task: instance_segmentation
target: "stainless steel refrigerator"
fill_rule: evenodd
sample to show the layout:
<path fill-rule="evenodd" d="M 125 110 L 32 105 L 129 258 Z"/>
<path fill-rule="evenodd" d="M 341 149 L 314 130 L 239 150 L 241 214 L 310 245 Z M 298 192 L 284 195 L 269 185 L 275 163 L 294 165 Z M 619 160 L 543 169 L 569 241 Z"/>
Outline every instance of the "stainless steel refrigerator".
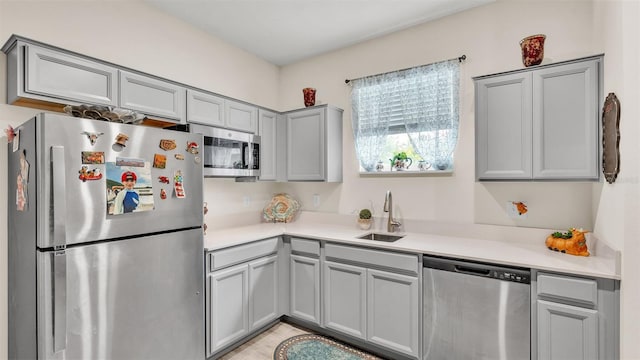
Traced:
<path fill-rule="evenodd" d="M 8 213 L 9 359 L 201 359 L 205 358 L 203 287 L 204 265 L 202 227 L 202 167 L 199 150 L 202 143 L 202 135 L 51 114 L 40 114 L 15 129 L 16 135 L 8 149 L 9 203 Z"/>

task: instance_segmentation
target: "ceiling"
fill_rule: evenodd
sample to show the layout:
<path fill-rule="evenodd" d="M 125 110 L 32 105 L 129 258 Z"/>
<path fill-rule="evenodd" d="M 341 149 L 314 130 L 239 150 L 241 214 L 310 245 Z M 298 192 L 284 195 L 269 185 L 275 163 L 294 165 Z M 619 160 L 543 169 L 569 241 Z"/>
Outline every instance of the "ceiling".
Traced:
<path fill-rule="evenodd" d="M 314 56 L 388 34 L 406 28 L 491 2 L 496 0 L 144 0 L 145 2 L 189 23 L 229 43 L 256 55 L 275 65 L 287 65 Z"/>

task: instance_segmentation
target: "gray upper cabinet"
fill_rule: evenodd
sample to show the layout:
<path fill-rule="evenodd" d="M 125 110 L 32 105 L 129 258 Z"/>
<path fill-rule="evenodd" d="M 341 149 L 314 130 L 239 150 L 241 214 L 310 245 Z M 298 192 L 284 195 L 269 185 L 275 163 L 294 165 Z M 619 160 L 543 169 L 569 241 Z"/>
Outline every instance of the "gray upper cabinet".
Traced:
<path fill-rule="evenodd" d="M 533 72 L 533 177 L 537 179 L 590 179 L 597 180 L 599 176 L 599 117 L 598 106 L 599 102 L 598 79 L 599 60 L 590 60 L 582 62 L 542 69 Z"/>
<path fill-rule="evenodd" d="M 189 89 L 186 91 L 187 97 L 187 122 L 205 125 L 223 127 L 225 126 L 224 107 L 224 98 L 212 94 Z"/>
<path fill-rule="evenodd" d="M 586 58 L 506 73 L 475 78 L 476 92 L 476 175 L 478 180 L 599 180 L 599 100 L 602 56 Z"/>
<path fill-rule="evenodd" d="M 257 107 L 227 99 L 225 102 L 226 126 L 230 128 L 251 133 L 257 133 L 257 123 L 258 111 Z"/>
<path fill-rule="evenodd" d="M 287 181 L 315 181 L 342 182 L 342 110 L 336 108 L 323 105 L 286 113 L 287 149 L 286 153 L 287 161 Z"/>
<path fill-rule="evenodd" d="M 53 49 L 16 40 L 9 48 L 2 49 L 7 53 L 7 65 L 8 103 L 13 104 L 22 99 L 29 99 L 69 104 L 76 104 L 117 105 L 118 85 L 118 69 L 86 58 Z"/>
<path fill-rule="evenodd" d="M 254 106 L 221 97 L 211 93 L 188 89 L 186 93 L 187 95 L 187 122 L 211 126 L 220 127 L 256 134 L 257 133 L 258 113 L 258 108 Z"/>
<path fill-rule="evenodd" d="M 532 174 L 531 132 L 532 120 L 531 97 L 531 78 L 525 72 L 493 78 L 483 79 L 476 82 L 476 158 L 477 174 L 479 179 L 530 179 Z"/>
<path fill-rule="evenodd" d="M 186 89 L 176 84 L 170 82 L 140 74 L 121 70 L 120 73 L 120 107 L 128 109 L 138 111 L 146 115 L 155 116 L 181 123 L 185 123 L 185 107 Z"/>
<path fill-rule="evenodd" d="M 277 164 L 280 160 L 277 155 L 278 137 L 278 115 L 273 112 L 261 109 L 258 109 L 258 134 L 261 140 L 260 147 L 260 180 L 276 180 L 277 174 Z"/>

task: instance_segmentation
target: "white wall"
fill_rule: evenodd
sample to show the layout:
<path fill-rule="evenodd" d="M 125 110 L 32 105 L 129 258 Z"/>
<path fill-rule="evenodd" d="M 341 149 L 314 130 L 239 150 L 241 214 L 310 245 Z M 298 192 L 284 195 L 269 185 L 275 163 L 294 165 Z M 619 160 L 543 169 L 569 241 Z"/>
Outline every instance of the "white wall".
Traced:
<path fill-rule="evenodd" d="M 373 202 L 375 212 L 381 213 L 385 190 L 392 190 L 398 215 L 405 218 L 468 223 L 486 223 L 564 229 L 573 226 L 592 229 L 592 183 L 476 183 L 474 175 L 475 158 L 474 141 L 474 86 L 471 77 L 522 68 L 519 41 L 526 36 L 538 33 L 546 34 L 545 63 L 576 58 L 595 54 L 592 42 L 592 4 L 588 1 L 504 1 L 477 8 L 436 21 L 282 68 L 280 84 L 281 108 L 294 108 L 302 105 L 301 88 L 309 86 L 317 88 L 317 100 L 322 103 L 330 103 L 344 109 L 344 182 L 338 185 L 298 184 L 288 187 L 289 191 L 309 204 L 313 194 L 320 194 L 322 205 L 318 210 L 347 214 Z M 462 53 L 467 55 L 467 60 L 461 67 L 460 137 L 455 156 L 455 173 L 448 177 L 376 178 L 359 177 L 351 127 L 350 88 L 343 80 L 459 57 Z M 515 221 L 507 217 L 505 203 L 510 200 L 522 200 L 529 203 L 529 219 Z"/>
<path fill-rule="evenodd" d="M 606 239 L 622 251 L 621 314 L 621 359 L 640 359 L 640 345 L 637 340 L 640 333 L 640 312 L 637 307 L 640 302 L 640 283 L 637 279 L 640 269 L 640 264 L 637 259 L 640 254 L 640 170 L 640 124 L 638 120 L 640 116 L 640 92 L 638 88 L 640 73 L 638 66 L 640 62 L 640 1 L 609 1 L 597 0 L 594 9 L 594 27 L 598 45 L 605 53 L 605 70 L 604 93 L 614 92 L 621 103 L 620 127 L 621 139 L 620 143 L 621 161 L 620 172 L 617 180 L 612 184 L 605 183 L 594 187 L 594 207 L 595 227 L 594 232 L 598 237 Z"/>

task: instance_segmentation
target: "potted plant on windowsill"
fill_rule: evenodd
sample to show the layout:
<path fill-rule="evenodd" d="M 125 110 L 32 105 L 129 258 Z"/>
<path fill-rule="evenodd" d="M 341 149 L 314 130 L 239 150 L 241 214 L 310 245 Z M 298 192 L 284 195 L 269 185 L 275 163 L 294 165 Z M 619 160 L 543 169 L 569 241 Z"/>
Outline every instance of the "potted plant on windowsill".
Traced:
<path fill-rule="evenodd" d="M 367 230 L 370 229 L 372 222 L 372 214 L 370 210 L 365 208 L 366 209 L 361 209 L 359 213 L 358 223 L 359 227 L 363 230 Z"/>
<path fill-rule="evenodd" d="M 388 160 L 392 161 L 391 162 L 391 168 L 396 170 L 397 171 L 402 171 L 409 168 L 410 167 L 412 163 L 412 159 L 407 156 L 406 152 L 398 152 L 400 153 L 395 153 L 393 158 Z"/>

